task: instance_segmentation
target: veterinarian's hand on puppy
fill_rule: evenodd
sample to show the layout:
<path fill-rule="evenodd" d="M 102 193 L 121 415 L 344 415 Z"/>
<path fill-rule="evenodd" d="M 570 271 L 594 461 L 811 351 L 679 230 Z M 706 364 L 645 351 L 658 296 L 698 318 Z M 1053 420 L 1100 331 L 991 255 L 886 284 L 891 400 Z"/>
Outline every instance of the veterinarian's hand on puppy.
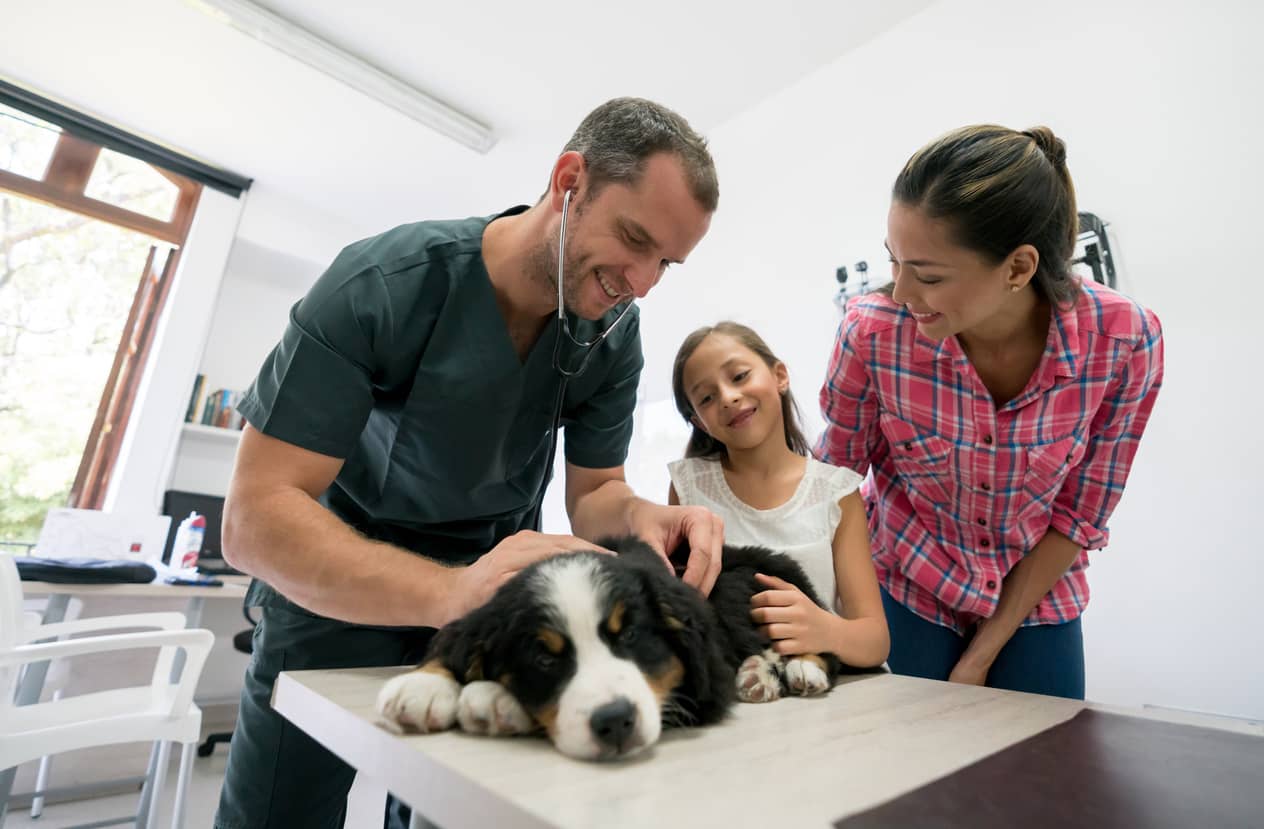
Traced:
<path fill-rule="evenodd" d="M 666 505 L 656 504 L 638 499 L 629 516 L 628 522 L 632 534 L 640 537 L 662 557 L 665 564 L 675 572 L 668 555 L 683 543 L 688 543 L 689 554 L 682 580 L 687 584 L 696 588 L 705 596 L 709 595 L 721 571 L 724 530 L 722 518 L 702 507 Z"/>
<path fill-rule="evenodd" d="M 526 530 L 507 537 L 471 565 L 452 569 L 452 585 L 449 591 L 443 614 L 443 625 L 454 621 L 486 603 L 498 589 L 520 571 L 535 562 L 563 553 L 578 551 L 593 551 L 613 553 L 588 541 L 569 535 L 547 534 Z"/>
<path fill-rule="evenodd" d="M 836 651 L 839 632 L 839 618 L 818 605 L 794 585 L 773 576 L 757 573 L 756 580 L 768 589 L 751 596 L 751 617 L 773 641 L 772 646 L 777 653 L 784 655 L 831 652 Z"/>

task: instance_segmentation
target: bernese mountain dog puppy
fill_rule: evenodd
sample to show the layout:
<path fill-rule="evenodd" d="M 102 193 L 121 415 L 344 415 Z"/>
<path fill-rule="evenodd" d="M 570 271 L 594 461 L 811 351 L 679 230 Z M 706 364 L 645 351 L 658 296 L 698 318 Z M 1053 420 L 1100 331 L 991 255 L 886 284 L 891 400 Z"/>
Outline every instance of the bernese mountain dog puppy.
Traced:
<path fill-rule="evenodd" d="M 440 630 L 433 638 L 422 666 L 389 680 L 376 703 L 384 727 L 399 731 L 433 732 L 459 725 L 466 733 L 510 735 L 544 731 L 561 753 L 584 760 L 624 758 L 655 744 L 664 726 L 712 724 L 722 719 L 735 701 L 767 702 L 786 694 L 815 695 L 828 691 L 841 668 L 834 654 L 811 654 L 787 658 L 776 653 L 750 617 L 750 597 L 764 589 L 755 580 L 756 571 L 782 578 L 821 604 L 803 570 L 789 557 L 761 547 L 724 546 L 722 571 L 708 599 L 677 579 L 650 547 L 634 537 L 600 541 L 618 556 L 586 551 L 562 555 L 530 565 L 501 587 L 488 603 Z"/>

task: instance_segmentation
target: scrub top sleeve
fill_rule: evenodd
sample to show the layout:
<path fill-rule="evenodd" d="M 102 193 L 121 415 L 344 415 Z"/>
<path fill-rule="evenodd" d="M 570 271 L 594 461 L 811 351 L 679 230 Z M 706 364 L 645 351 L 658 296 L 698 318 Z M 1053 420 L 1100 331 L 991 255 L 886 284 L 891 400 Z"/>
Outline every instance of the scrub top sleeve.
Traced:
<path fill-rule="evenodd" d="M 644 363 L 639 332 L 639 318 L 630 319 L 638 326 L 622 344 L 605 378 L 593 395 L 578 405 L 565 429 L 565 457 L 568 462 L 582 468 L 601 469 L 621 466 L 625 462 L 633 430 L 633 421 L 639 377 Z"/>
<path fill-rule="evenodd" d="M 337 262 L 312 287 L 308 295 L 291 309 L 289 324 L 238 408 L 250 425 L 270 436 L 330 457 L 346 458 L 357 443 L 374 403 L 372 383 L 375 348 L 385 344 L 390 316 L 389 299 L 380 273 L 375 267 L 348 274 Z"/>

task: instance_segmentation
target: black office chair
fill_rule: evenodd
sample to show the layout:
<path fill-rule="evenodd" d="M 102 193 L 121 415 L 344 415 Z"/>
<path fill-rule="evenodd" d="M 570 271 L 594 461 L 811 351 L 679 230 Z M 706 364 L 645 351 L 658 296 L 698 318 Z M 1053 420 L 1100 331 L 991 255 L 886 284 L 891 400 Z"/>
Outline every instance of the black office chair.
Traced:
<path fill-rule="evenodd" d="M 245 654 L 252 654 L 252 643 L 254 631 L 257 621 L 251 616 L 250 607 L 243 604 L 242 611 L 245 618 L 250 624 L 249 628 L 233 635 L 233 645 L 236 650 Z M 211 756 L 216 745 L 220 743 L 230 743 L 233 731 L 209 733 L 205 740 L 198 746 L 197 751 L 198 756 L 204 758 Z"/>

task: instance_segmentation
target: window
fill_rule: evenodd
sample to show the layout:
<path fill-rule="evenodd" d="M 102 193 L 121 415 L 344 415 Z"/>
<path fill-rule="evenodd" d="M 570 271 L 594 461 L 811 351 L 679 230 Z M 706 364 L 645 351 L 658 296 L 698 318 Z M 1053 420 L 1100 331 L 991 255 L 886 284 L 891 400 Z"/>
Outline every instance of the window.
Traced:
<path fill-rule="evenodd" d="M 101 505 L 171 279 L 202 188 L 197 182 L 80 137 L 24 111 L 0 104 L 0 436 L 0 539 L 33 540 L 49 507 L 65 505 L 97 509 Z"/>

